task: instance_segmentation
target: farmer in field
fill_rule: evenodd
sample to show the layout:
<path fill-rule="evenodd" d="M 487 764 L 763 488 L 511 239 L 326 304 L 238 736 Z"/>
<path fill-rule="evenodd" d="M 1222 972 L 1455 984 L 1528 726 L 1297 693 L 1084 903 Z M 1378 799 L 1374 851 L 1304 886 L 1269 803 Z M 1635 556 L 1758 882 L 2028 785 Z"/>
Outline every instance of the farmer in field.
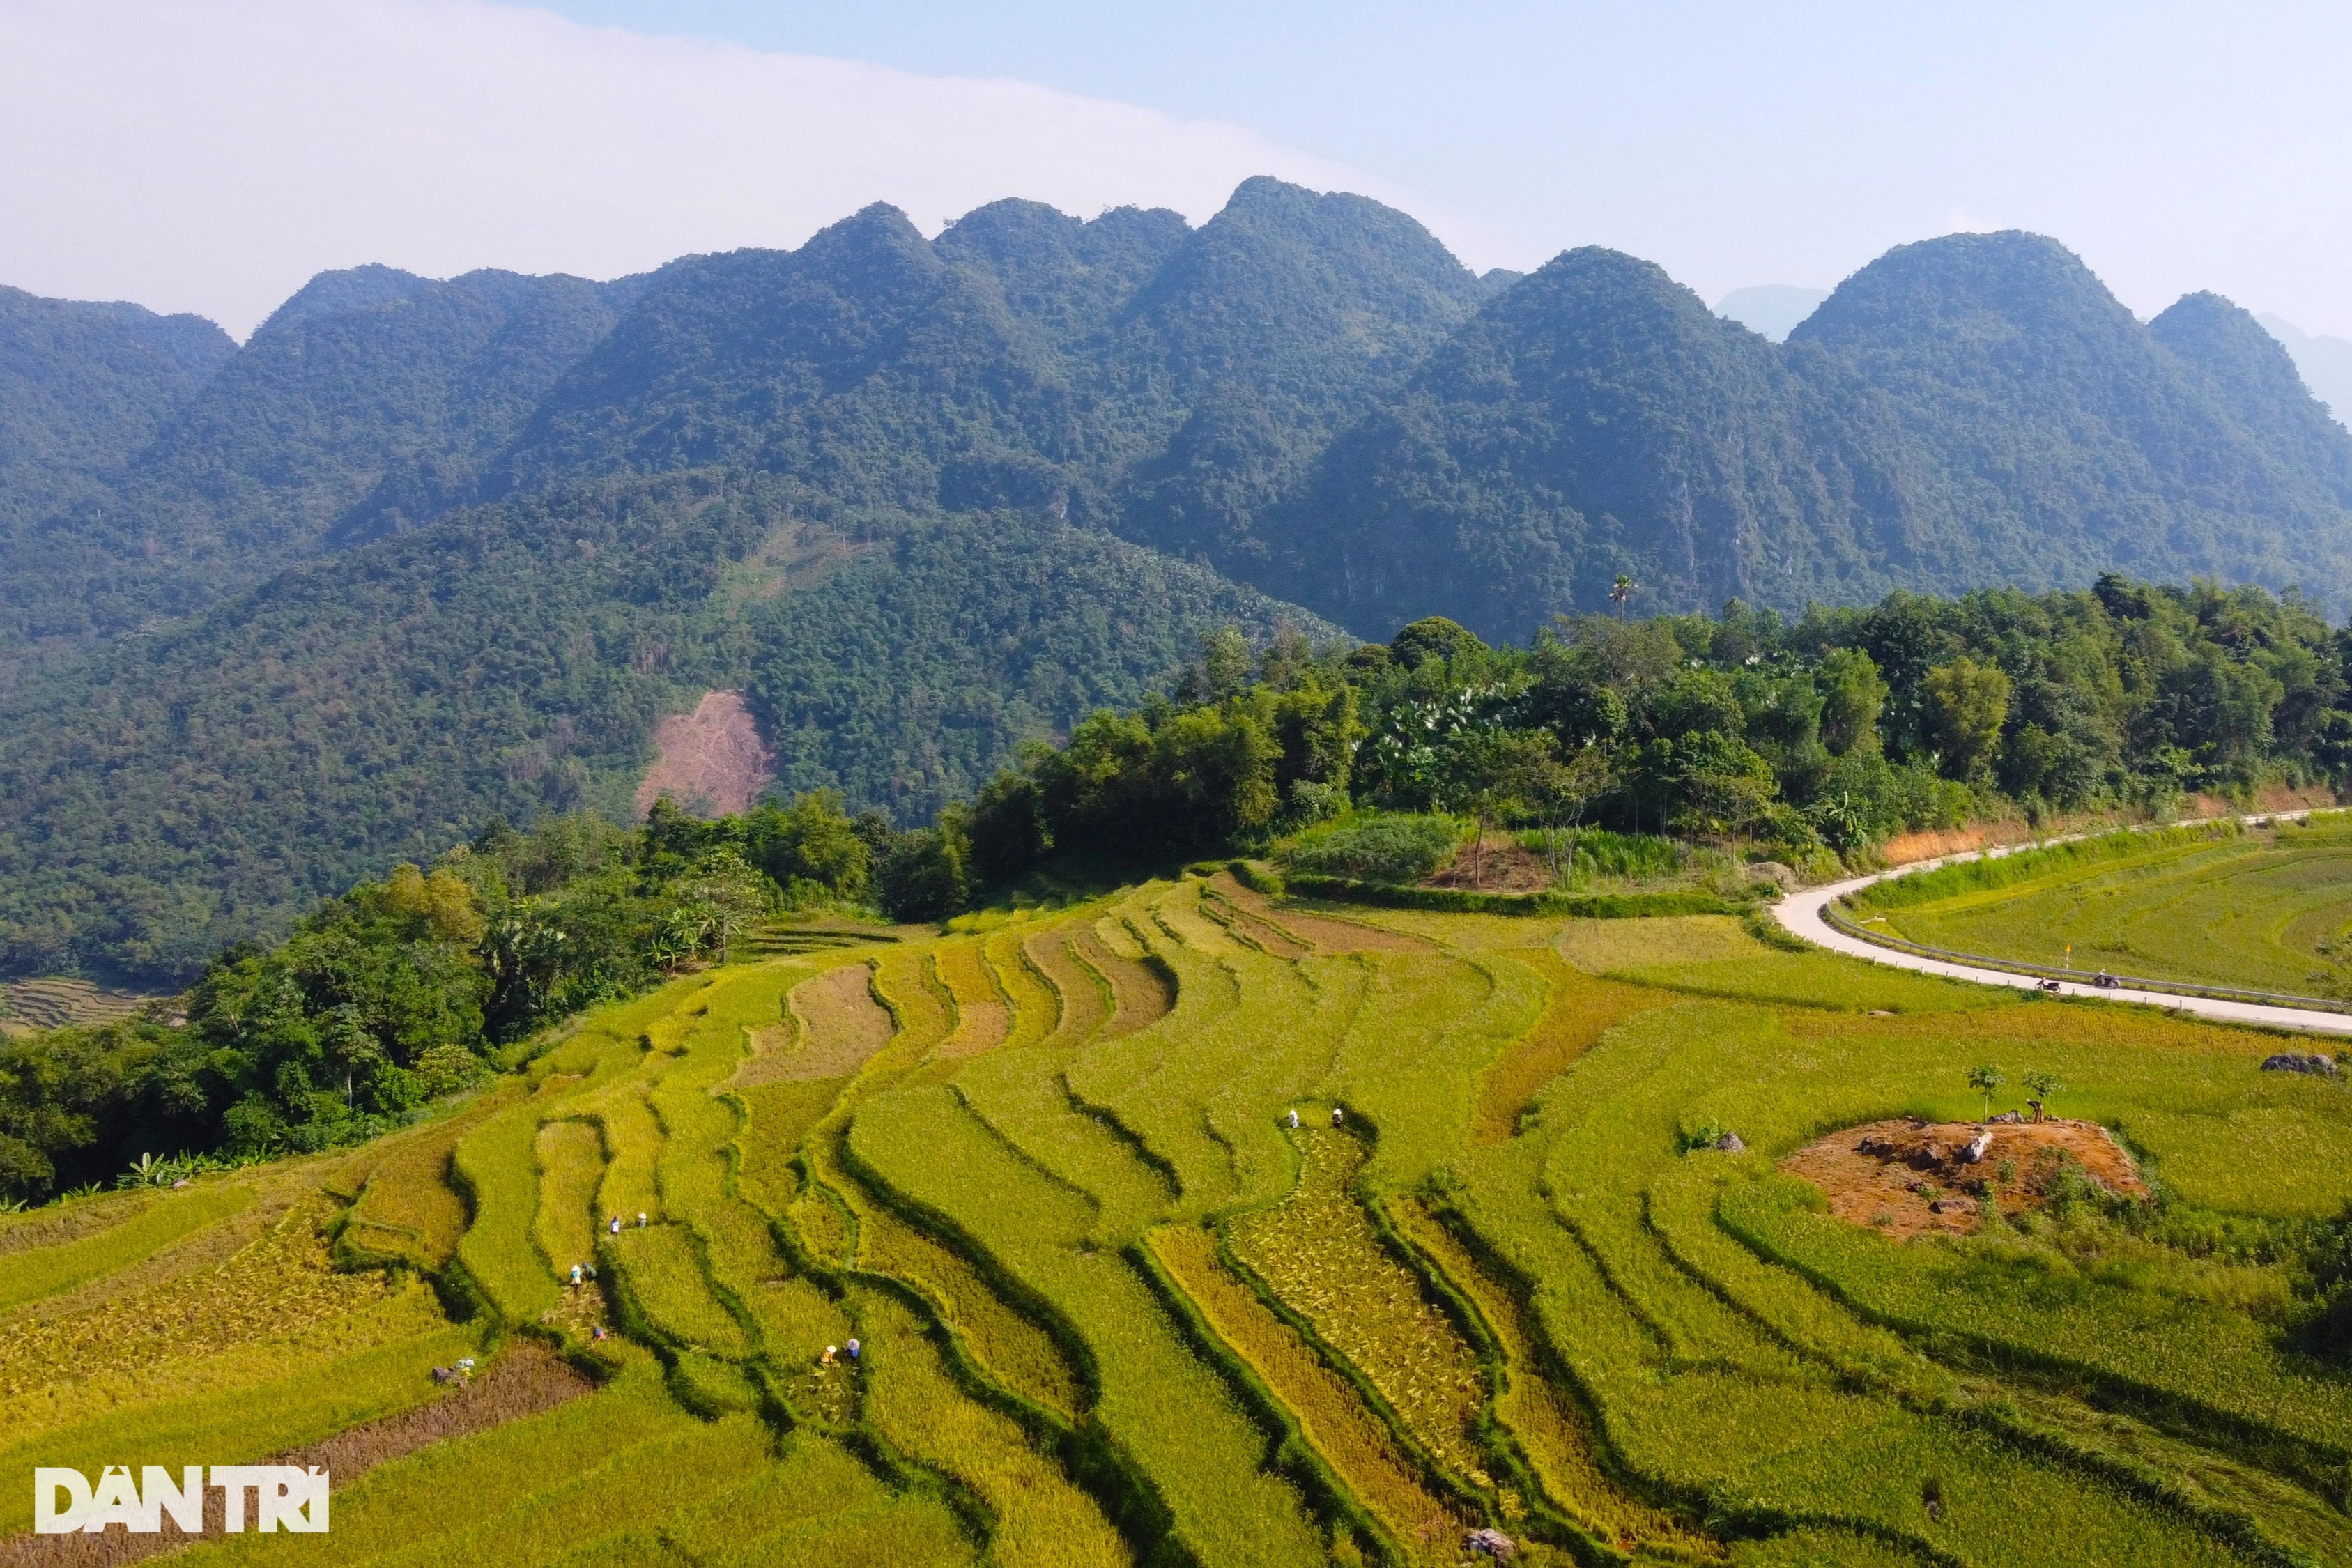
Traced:
<path fill-rule="evenodd" d="M 1297 1112 L 1294 1108 L 1287 1112 L 1287 1125 L 1292 1130 L 1297 1130 L 1300 1125 L 1300 1119 Z"/>
<path fill-rule="evenodd" d="M 575 1289 L 581 1286 L 583 1282 L 583 1266 L 577 1263 L 571 1267 L 570 1283 Z"/>
<path fill-rule="evenodd" d="M 1344 1121 L 1344 1113 L 1341 1108 L 1335 1106 L 1332 1110 L 1331 1124 L 1335 1129 L 1342 1127 Z"/>
<path fill-rule="evenodd" d="M 637 1227 L 641 1229 L 646 1227 L 647 1224 L 647 1216 L 645 1211 L 640 1211 L 636 1217 Z"/>
<path fill-rule="evenodd" d="M 854 1363 L 859 1361 L 861 1354 L 861 1347 L 860 1342 L 856 1338 L 853 1337 L 846 1341 L 846 1350 L 849 1359 Z"/>
<path fill-rule="evenodd" d="M 622 1221 L 619 1215 L 615 1214 L 610 1217 L 610 1234 L 616 1237 L 620 1234 L 622 1227 Z"/>

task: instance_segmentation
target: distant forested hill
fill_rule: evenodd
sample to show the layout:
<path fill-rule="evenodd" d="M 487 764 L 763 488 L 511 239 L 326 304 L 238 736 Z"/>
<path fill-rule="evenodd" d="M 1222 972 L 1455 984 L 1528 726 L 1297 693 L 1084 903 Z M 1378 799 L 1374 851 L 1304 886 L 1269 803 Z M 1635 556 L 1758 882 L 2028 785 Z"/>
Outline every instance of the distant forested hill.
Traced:
<path fill-rule="evenodd" d="M 2278 343 L 2229 301 L 2196 294 L 2142 325 L 2057 243 L 2028 235 L 1958 236 L 1897 249 L 1849 280 L 1781 344 L 1721 319 L 1654 265 L 1601 248 L 1570 251 L 1534 273 L 1472 275 L 1413 219 L 1369 200 L 1253 179 L 1207 224 L 1129 207 L 1082 221 L 1031 202 L 993 203 L 927 239 L 893 208 L 869 207 L 797 248 L 692 257 L 613 284 L 484 271 L 440 282 L 375 266 L 320 275 L 239 347 L 203 321 L 0 293 L 0 968 L 70 962 L 173 973 L 221 934 L 266 930 L 302 901 L 488 817 L 583 801 L 622 810 L 656 720 L 715 684 L 745 689 L 788 789 L 824 784 L 915 821 L 1094 702 L 1132 702 L 1222 621 L 1381 637 L 1427 614 L 1519 640 L 1559 613 L 1603 607 L 1622 574 L 1638 611 L 1871 601 L 1893 587 L 2082 586 L 2103 571 L 2303 585 L 2323 605 L 2352 604 L 2352 437 L 2313 401 Z"/>
<path fill-rule="evenodd" d="M 321 896 L 403 858 L 429 858 L 500 813 L 514 820 L 586 806 L 625 816 L 656 721 L 713 687 L 747 689 L 787 793 L 829 786 L 913 822 L 974 791 L 1023 739 L 1061 733 L 1097 707 L 1132 707 L 1192 653 L 1203 630 L 1232 624 L 1262 643 L 1285 624 L 1326 639 L 1337 629 L 1193 565 L 1053 520 L 1003 512 L 922 517 L 888 511 L 816 521 L 786 480 L 697 474 L 576 482 L 481 508 L 301 567 L 169 630 L 126 641 L 0 698 L 0 948 L 18 968 L 94 967 L 162 979 L 188 975 L 225 942 L 273 932 Z"/>
<path fill-rule="evenodd" d="M 317 278 L 265 322 L 243 349 L 222 358 L 116 473 L 89 472 L 104 489 L 85 487 L 70 505 L 0 533 L 0 638 L 92 638 L 199 609 L 318 550 L 428 520 L 467 494 L 475 469 L 504 448 L 562 371 L 614 326 L 614 286 L 487 271 L 440 283 L 377 266 Z"/>
<path fill-rule="evenodd" d="M 1655 266 L 1602 249 L 1569 252 L 1486 306 L 1389 401 L 1331 445 L 1309 487 L 1282 509 L 1271 586 L 1364 631 L 1440 612 L 1493 637 L 1523 637 L 1548 614 L 1603 607 L 1617 574 L 1636 579 L 1639 604 L 1684 610 L 1738 598 L 1792 609 L 1811 599 L 1851 603 L 1897 587 L 1952 593 L 1987 584 L 2077 586 L 2105 570 L 2301 585 L 2336 606 L 2352 600 L 2352 438 L 2308 395 L 2285 352 L 2246 312 L 2211 294 L 2192 295 L 2144 326 L 2056 242 L 2013 233 L 1957 236 L 1898 248 L 1847 280 L 1780 346 L 1717 316 Z"/>
<path fill-rule="evenodd" d="M 100 495 L 237 351 L 234 341 L 211 322 L 191 315 L 160 316 L 134 305 L 85 303 L 44 299 L 0 286 L 0 538 L 19 539 L 69 512 L 75 501 Z M 18 588 L 10 592 L 12 601 L 34 596 Z"/>

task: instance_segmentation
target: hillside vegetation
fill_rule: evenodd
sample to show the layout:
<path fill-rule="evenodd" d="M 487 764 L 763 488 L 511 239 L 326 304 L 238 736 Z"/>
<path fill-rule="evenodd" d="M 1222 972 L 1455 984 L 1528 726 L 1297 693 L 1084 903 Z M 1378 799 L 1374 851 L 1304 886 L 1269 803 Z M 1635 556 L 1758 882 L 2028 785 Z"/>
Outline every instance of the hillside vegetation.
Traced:
<path fill-rule="evenodd" d="M 1759 945 L 1728 919 L 1583 921 L 1358 911 L 1264 900 L 1226 876 L 1152 881 L 1083 905 L 918 940 L 711 967 L 522 1047 L 518 1072 L 361 1149 L 89 1197 L 0 1220 L 18 1295 L 0 1304 L 0 1406 L 17 1462 L 99 1464 L 127 1439 L 229 1459 L 326 1444 L 340 1485 L 330 1537 L 216 1542 L 199 1555 L 451 1562 L 1456 1563 L 1467 1529 L 1501 1530 L 1531 1563 L 2303 1564 L 2352 1553 L 2339 1502 L 2352 1423 L 2336 1328 L 2351 1127 L 2333 1083 L 2255 1070 L 2271 1040 L 2151 1014 L 2024 999 Z M 1984 1230 L 1901 1244 L 1832 1215 L 1774 1162 L 1824 1131 L 1911 1111 L 1934 1121 L 1978 1114 L 1974 1063 L 2063 1079 L 2058 1110 L 2123 1129 L 2157 1197 L 2129 1201 L 2056 1165 L 1990 1173 Z M 447 1394 L 426 1372 L 478 1355 L 475 1386 Z M 192 1326 L 168 1338 L 112 1334 L 123 1313 Z M 563 1384 L 540 1347 L 557 1348 L 599 1384 Z M 205 1306 L 263 1280 L 250 1312 Z"/>
<path fill-rule="evenodd" d="M 861 211 L 794 249 L 690 257 L 614 283 L 482 271 L 439 282 L 374 266 L 315 278 L 239 348 L 190 321 L 14 295 L 5 301 L 8 430 L 0 491 L 0 966 L 184 980 L 223 942 L 278 933 L 309 903 L 509 817 L 630 803 L 659 721 L 716 689 L 744 691 L 786 795 L 828 786 L 910 828 L 981 789 L 1025 743 L 1069 737 L 1096 709 L 1137 707 L 1214 627 L 1377 637 L 1440 614 L 1493 644 L 1522 644 L 1565 615 L 1854 605 L 1895 593 L 2079 589 L 2105 574 L 2292 587 L 2291 633 L 2267 627 L 2176 671 L 2170 645 L 2063 654 L 2063 628 L 2038 626 L 2031 657 L 1969 644 L 2016 683 L 1998 784 L 2018 798 L 2127 795 L 2149 771 L 2116 752 L 2176 747 L 2172 773 L 2332 767 L 2314 722 L 2333 708 L 2321 616 L 2352 594 L 2352 439 L 2305 392 L 2283 350 L 2233 304 L 2195 294 L 2143 326 L 2056 242 L 2028 235 L 1955 236 L 1898 249 L 1862 270 L 1780 345 L 1720 319 L 1649 263 L 1583 248 L 1525 277 L 1471 275 L 1416 222 L 1374 202 L 1254 179 L 1205 225 L 1125 207 L 1084 222 L 1030 202 L 992 203 L 927 239 L 893 208 Z M 2139 687 L 2190 686 L 2260 665 L 2253 686 L 2167 699 L 2164 741 L 2117 729 Z M 1907 652 L 1873 652 L 1900 691 Z M 1755 790 L 1727 784 L 1741 833 Z M 1905 819 L 1937 809 L 1906 784 Z"/>

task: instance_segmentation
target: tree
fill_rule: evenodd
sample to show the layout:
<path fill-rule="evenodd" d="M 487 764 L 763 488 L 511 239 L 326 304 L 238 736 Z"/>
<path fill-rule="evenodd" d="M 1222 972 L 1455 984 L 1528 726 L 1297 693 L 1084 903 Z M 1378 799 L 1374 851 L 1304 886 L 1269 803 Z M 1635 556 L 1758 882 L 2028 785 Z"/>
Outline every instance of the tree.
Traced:
<path fill-rule="evenodd" d="M 1877 748 L 1877 723 L 1889 690 L 1874 660 L 1860 648 L 1837 648 L 1823 658 L 1818 676 L 1823 700 L 1820 721 L 1820 737 L 1822 746 L 1833 756 L 1844 756 L 1858 748 Z"/>
<path fill-rule="evenodd" d="M 1564 889 L 1573 880 L 1575 836 L 1591 804 L 1610 791 L 1616 782 L 1615 758 L 1612 748 L 1597 743 L 1582 746 L 1568 758 L 1553 764 L 1536 781 L 1535 802 L 1549 819 L 1548 845 L 1555 883 Z"/>
<path fill-rule="evenodd" d="M 1999 1070 L 1990 1066 L 1979 1065 L 1967 1069 L 1967 1082 L 1970 1088 L 1979 1091 L 1984 1096 L 1986 1118 L 1990 1116 L 1990 1096 L 2007 1081 Z"/>
<path fill-rule="evenodd" d="M 1465 654 L 1486 651 L 1486 645 L 1475 635 L 1446 616 L 1429 616 L 1409 624 L 1396 632 L 1388 647 L 1394 661 L 1411 670 L 1435 658 L 1452 664 Z"/>
<path fill-rule="evenodd" d="M 769 911 L 773 902 L 774 885 L 745 861 L 738 850 L 724 847 L 706 854 L 683 889 L 689 907 L 703 912 L 718 939 L 720 966 L 728 963 L 732 936 L 738 929 Z"/>
<path fill-rule="evenodd" d="M 2012 688 L 2009 676 L 1997 666 L 1963 656 L 1950 663 L 1928 670 L 1925 682 L 1934 736 L 1946 775 L 1975 784 L 1989 779 L 1997 752 Z"/>
<path fill-rule="evenodd" d="M 1624 618 L 1627 605 L 1638 584 L 1630 574 L 1619 574 L 1614 578 L 1609 595 L 1612 601 L 1618 608 L 1621 620 Z"/>
<path fill-rule="evenodd" d="M 2049 1072 L 2036 1069 L 2024 1075 L 2022 1081 L 2032 1100 L 2038 1121 L 2041 1118 L 2042 1106 L 2057 1093 L 2063 1091 L 2065 1086 Z"/>
<path fill-rule="evenodd" d="M 963 908 L 971 897 L 970 865 L 971 843 L 961 812 L 952 809 L 942 814 L 937 826 L 899 834 L 882 868 L 879 889 L 884 908 L 895 920 L 909 922 L 941 921 Z"/>

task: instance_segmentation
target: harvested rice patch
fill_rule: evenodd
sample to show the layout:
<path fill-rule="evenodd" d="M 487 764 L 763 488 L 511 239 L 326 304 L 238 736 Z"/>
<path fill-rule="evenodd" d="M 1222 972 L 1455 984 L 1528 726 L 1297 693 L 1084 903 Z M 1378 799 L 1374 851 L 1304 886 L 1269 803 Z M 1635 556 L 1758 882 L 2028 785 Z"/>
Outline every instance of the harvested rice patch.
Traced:
<path fill-rule="evenodd" d="M 861 1396 L 859 1365 L 852 1361 L 837 1342 L 832 1359 L 815 1358 L 788 1387 L 787 1397 L 797 1406 L 819 1422 L 836 1427 L 846 1427 L 856 1421 Z"/>
<path fill-rule="evenodd" d="M 1185 1226 L 1152 1230 L 1146 1238 L 1154 1254 L 1202 1313 L 1213 1331 L 1253 1368 L 1297 1418 L 1309 1443 L 1353 1494 L 1380 1518 L 1416 1563 L 1454 1563 L 1459 1560 L 1458 1537 L 1472 1521 L 1466 1511 L 1433 1490 L 1385 1422 L 1365 1405 L 1355 1385 L 1323 1363 L 1311 1345 L 1217 1260 L 1213 1237 L 1206 1230 Z"/>
<path fill-rule="evenodd" d="M 1323 905 L 1311 900 L 1284 900 L 1279 906 L 1223 873 L 1209 884 L 1216 896 L 1255 922 L 1271 927 L 1295 942 L 1325 952 L 1386 951 L 1425 951 L 1433 944 L 1416 933 L 1355 917 L 1356 911 L 1339 912 L 1344 906 Z"/>
<path fill-rule="evenodd" d="M 2072 1170 L 2113 1193 L 2140 1198 L 2148 1191 L 2130 1157 L 2097 1122 L 2061 1120 L 1990 1125 L 1896 1119 L 1848 1128 L 1828 1135 L 1784 1157 L 1778 1168 L 1810 1182 L 1827 1196 L 1831 1213 L 1852 1224 L 1869 1226 L 1897 1241 L 1926 1233 L 1971 1234 L 1981 1227 L 1986 1201 L 2008 1214 L 2044 1207 L 2062 1171 Z M 1973 1160 L 1969 1152 L 1980 1139 L 1986 1145 Z"/>
<path fill-rule="evenodd" d="M 1023 951 L 1054 992 L 1059 1015 L 1051 1039 L 1058 1046 L 1074 1046 L 1091 1037 L 1111 1016 L 1115 1001 L 1107 980 L 1097 971 L 1080 959 L 1075 948 L 1076 933 L 1068 928 L 1029 936 L 1024 940 Z"/>
<path fill-rule="evenodd" d="M 1502 951 L 1550 946 L 1559 923 L 1558 919 L 1468 912 L 1357 907 L 1349 909 L 1349 921 L 1451 951 Z"/>
<path fill-rule="evenodd" d="M 1203 911 L 1246 942 L 1277 958 L 1295 959 L 1313 952 L 1311 946 L 1268 918 L 1265 900 L 1237 881 L 1228 871 L 1211 879 L 1202 902 Z"/>
<path fill-rule="evenodd" d="M 1112 1039 L 1129 1035 L 1167 1016 L 1175 1002 L 1170 984 L 1158 970 L 1140 961 L 1141 948 L 1124 926 L 1106 921 L 1073 932 L 1072 947 L 1077 957 L 1102 980 L 1113 997 L 1112 1015 L 1100 1030 L 1100 1038 Z M 1125 949 L 1118 951 L 1105 942 L 1103 932 L 1108 926 L 1122 936 Z"/>
<path fill-rule="evenodd" d="M 1639 1010 L 1662 1005 L 1664 999 L 1652 992 L 1592 976 L 1571 968 L 1547 947 L 1510 954 L 1542 976 L 1549 989 L 1545 1011 L 1536 1026 L 1480 1074 L 1471 1131 L 1473 1142 L 1484 1146 L 1509 1139 L 1538 1092 L 1593 1045 L 1612 1026 Z"/>
<path fill-rule="evenodd" d="M 961 1060 L 1001 1047 L 1010 1036 L 1012 1022 L 1011 1007 L 985 962 L 979 941 L 943 942 L 932 952 L 937 973 L 953 1002 L 956 1022 L 953 1029 L 938 1048 L 939 1057 L 947 1060 Z"/>
<path fill-rule="evenodd" d="M 1515 1296 L 1475 1260 L 1419 1203 L 1403 1199 L 1389 1208 L 1402 1234 L 1437 1265 L 1451 1284 L 1467 1298 L 1502 1353 L 1507 1373 L 1494 1401 L 1494 1414 L 1513 1434 L 1549 1501 L 1576 1522 L 1626 1552 L 1646 1545 L 1674 1556 L 1717 1558 L 1723 1548 L 1664 1511 L 1631 1495 L 1611 1479 L 1596 1458 L 1591 1429 L 1580 1405 L 1545 1379 L 1527 1312 Z"/>
<path fill-rule="evenodd" d="M 739 1088 L 776 1081 L 815 1081 L 851 1074 L 887 1043 L 895 1027 L 889 1013 L 873 994 L 873 971 L 866 963 L 843 963 L 793 988 L 787 999 L 787 1009 L 795 1022 L 792 1049 L 771 1057 L 758 1054 L 739 1071 L 733 1082 Z"/>
<path fill-rule="evenodd" d="M 308 1325 L 362 1310 L 392 1294 L 382 1273 L 341 1273 L 332 1268 L 323 1226 L 336 1206 L 324 1194 L 315 1194 L 294 1205 L 262 1235 L 219 1267 L 135 1291 L 91 1310 L 40 1321 L 22 1321 L 0 1331 L 0 1389 L 9 1393 L 51 1381 L 58 1368 L 73 1367 L 76 1376 L 138 1369 L 167 1361 L 188 1360 L 243 1343 L 289 1337 Z"/>
<path fill-rule="evenodd" d="M 373 1467 L 404 1457 L 427 1446 L 538 1414 L 593 1392 L 596 1385 L 575 1368 L 537 1343 L 513 1339 L 478 1376 L 431 1404 L 341 1433 L 318 1444 L 292 1450 L 272 1461 L 327 1468 L 341 1486 Z"/>
<path fill-rule="evenodd" d="M 1279 1205 L 1242 1215 L 1228 1226 L 1233 1252 L 1372 1384 L 1423 1447 L 1464 1479 L 1483 1489 L 1493 1485 L 1470 1436 L 1487 1391 L 1476 1354 L 1443 1310 L 1425 1297 L 1421 1279 L 1393 1255 L 1347 1187 L 1367 1158 L 1361 1142 L 1343 1130 L 1307 1126 L 1289 1134 L 1302 1157 L 1298 1187 Z"/>

